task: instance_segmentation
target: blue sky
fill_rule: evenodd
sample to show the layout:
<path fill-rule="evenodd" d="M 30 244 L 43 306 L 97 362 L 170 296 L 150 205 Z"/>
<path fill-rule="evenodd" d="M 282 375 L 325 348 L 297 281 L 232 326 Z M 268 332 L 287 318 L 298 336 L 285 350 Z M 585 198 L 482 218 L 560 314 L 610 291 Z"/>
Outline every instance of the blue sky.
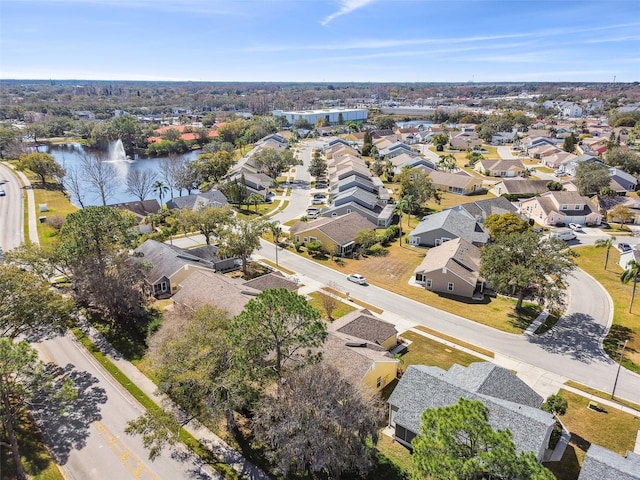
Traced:
<path fill-rule="evenodd" d="M 79 79 L 286 82 L 383 82 L 614 81 L 623 82 L 640 81 L 640 0 L 575 1 L 481 0 L 93 0 L 0 0 L 0 77 L 26 79 Z"/>

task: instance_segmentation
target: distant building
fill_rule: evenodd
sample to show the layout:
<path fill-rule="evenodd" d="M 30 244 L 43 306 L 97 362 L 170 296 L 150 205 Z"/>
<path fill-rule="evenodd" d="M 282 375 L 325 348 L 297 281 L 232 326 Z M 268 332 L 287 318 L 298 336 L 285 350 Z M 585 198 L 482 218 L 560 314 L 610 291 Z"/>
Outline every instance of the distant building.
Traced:
<path fill-rule="evenodd" d="M 318 120 L 322 118 L 326 120 L 329 124 L 337 124 L 341 121 L 344 123 L 352 121 L 361 122 L 365 122 L 368 117 L 368 110 L 364 108 L 349 109 L 345 108 L 334 108 L 332 109 L 311 110 L 291 111 L 275 110 L 272 112 L 274 117 L 285 117 L 289 125 L 293 125 L 296 120 L 301 118 L 307 120 L 311 125 L 315 125 Z"/>

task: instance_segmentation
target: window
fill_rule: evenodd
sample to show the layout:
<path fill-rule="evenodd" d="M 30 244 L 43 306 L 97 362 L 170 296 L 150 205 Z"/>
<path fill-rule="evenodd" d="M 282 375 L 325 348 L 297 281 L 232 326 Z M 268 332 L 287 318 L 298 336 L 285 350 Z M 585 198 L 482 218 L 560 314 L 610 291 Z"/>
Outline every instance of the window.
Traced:
<path fill-rule="evenodd" d="M 376 384 L 376 388 L 380 388 L 382 384 L 382 377 L 379 376 L 377 379 Z"/>
<path fill-rule="evenodd" d="M 432 287 L 432 279 L 425 279 L 425 287 L 430 288 Z"/>
<path fill-rule="evenodd" d="M 575 210 L 580 210 L 582 209 L 582 205 L 575 205 Z"/>
<path fill-rule="evenodd" d="M 167 291 L 167 282 L 163 281 L 153 286 L 154 290 L 154 294 L 162 293 L 163 292 Z"/>
<path fill-rule="evenodd" d="M 298 243 L 300 242 L 300 238 L 299 235 L 295 235 L 295 242 Z"/>
<path fill-rule="evenodd" d="M 447 288 L 448 291 L 454 291 L 454 283 L 450 282 L 449 281 Z"/>
<path fill-rule="evenodd" d="M 564 204 L 562 205 L 561 206 L 561 210 L 568 210 L 568 205 Z"/>

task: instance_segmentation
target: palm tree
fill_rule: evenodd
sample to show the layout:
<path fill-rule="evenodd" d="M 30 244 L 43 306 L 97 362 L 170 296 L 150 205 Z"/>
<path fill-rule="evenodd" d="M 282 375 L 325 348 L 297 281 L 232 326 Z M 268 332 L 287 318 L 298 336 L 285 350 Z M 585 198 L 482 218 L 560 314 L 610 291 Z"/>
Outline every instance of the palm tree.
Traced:
<path fill-rule="evenodd" d="M 161 207 L 162 205 L 163 199 L 165 194 L 169 191 L 169 186 L 162 181 L 161 180 L 157 180 L 153 185 L 153 192 L 159 195 L 160 201 Z"/>
<path fill-rule="evenodd" d="M 629 309 L 629 313 L 631 313 L 637 285 L 638 276 L 640 276 L 640 262 L 635 260 L 631 260 L 627 265 L 625 270 L 620 277 L 621 281 L 625 284 L 632 280 L 633 280 L 633 285 L 632 296 L 630 305 Z"/>
<path fill-rule="evenodd" d="M 254 204 L 254 207 L 257 214 L 258 211 L 258 204 L 262 202 L 264 199 L 262 196 L 256 193 L 253 193 L 247 198 L 247 202 Z"/>
<path fill-rule="evenodd" d="M 598 248 L 606 248 L 606 252 L 604 269 L 606 270 L 608 265 L 609 253 L 610 249 L 613 245 L 616 239 L 616 236 L 612 236 L 607 239 L 600 239 L 595 242 L 595 246 Z"/>
<path fill-rule="evenodd" d="M 402 245 L 402 214 L 406 212 L 409 206 L 411 199 L 409 199 L 410 195 L 406 195 L 397 202 L 394 207 L 394 212 L 399 215 L 399 224 L 398 222 L 399 229 L 399 233 L 400 245 Z"/>

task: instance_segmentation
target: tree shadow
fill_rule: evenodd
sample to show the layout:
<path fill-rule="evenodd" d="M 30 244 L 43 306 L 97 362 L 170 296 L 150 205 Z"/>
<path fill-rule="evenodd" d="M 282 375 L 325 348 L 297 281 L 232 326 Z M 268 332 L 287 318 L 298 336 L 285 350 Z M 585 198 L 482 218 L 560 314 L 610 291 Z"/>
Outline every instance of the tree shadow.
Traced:
<path fill-rule="evenodd" d="M 46 366 L 47 373 L 53 376 L 53 387 L 42 392 L 34 399 L 34 404 L 31 410 L 42 430 L 43 436 L 51 451 L 52 455 L 58 464 L 63 465 L 67 462 L 71 450 L 83 448 L 89 435 L 89 427 L 91 423 L 101 419 L 100 405 L 106 403 L 107 399 L 105 389 L 96 385 L 99 380 L 88 372 L 76 370 L 72 364 L 68 364 L 64 367 L 59 367 L 49 362 Z M 64 386 L 68 381 L 78 393 L 71 398 L 65 398 L 60 394 L 65 390 Z"/>
<path fill-rule="evenodd" d="M 554 328 L 541 335 L 528 337 L 530 342 L 536 344 L 547 351 L 568 356 L 583 363 L 590 363 L 594 361 L 602 361 L 610 363 L 611 359 L 604 352 L 601 345 L 607 331 L 606 327 L 598 323 L 589 315 L 577 313 L 563 317 Z"/>
<path fill-rule="evenodd" d="M 627 327 L 613 324 L 603 341 L 603 349 L 615 360 L 620 351 L 620 346 L 627 340 L 632 343 L 634 336 L 634 331 Z M 630 353 L 634 353 L 635 349 L 631 348 L 628 343 L 626 348 Z"/>

